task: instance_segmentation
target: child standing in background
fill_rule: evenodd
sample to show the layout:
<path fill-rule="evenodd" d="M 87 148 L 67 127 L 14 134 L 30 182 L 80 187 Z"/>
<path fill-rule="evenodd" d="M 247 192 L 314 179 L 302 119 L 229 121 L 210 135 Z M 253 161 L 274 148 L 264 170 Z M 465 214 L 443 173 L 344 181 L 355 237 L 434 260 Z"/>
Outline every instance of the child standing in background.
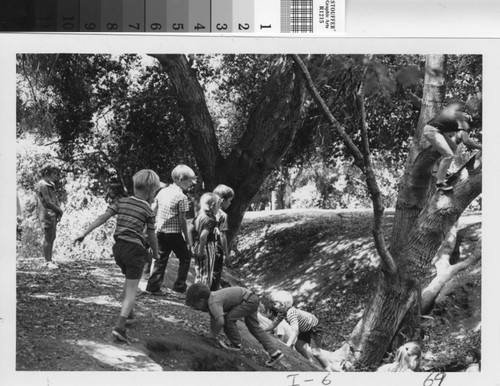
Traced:
<path fill-rule="evenodd" d="M 145 263 L 148 259 L 144 231 L 145 225 L 154 259 L 158 254 L 158 246 L 154 226 L 155 220 L 153 211 L 150 205 L 156 192 L 160 186 L 160 181 L 158 176 L 154 171 L 145 169 L 138 172 L 133 176 L 134 196 L 122 198 L 115 203 L 109 206 L 105 213 L 100 216 L 83 232 L 73 242 L 82 242 L 86 236 L 96 228 L 107 222 L 112 216 L 117 215 L 117 221 L 114 235 L 115 243 L 113 247 L 113 253 L 116 264 L 120 267 L 125 277 L 124 292 L 125 294 L 120 315 L 112 332 L 113 336 L 122 341 L 129 343 L 133 340 L 127 334 L 125 326 L 127 320 L 131 315 L 135 303 L 138 285 L 142 275 Z"/>
<path fill-rule="evenodd" d="M 46 163 L 41 169 L 41 179 L 35 187 L 39 220 L 43 228 L 44 232 L 43 252 L 45 260 L 45 266 L 50 269 L 57 269 L 58 267 L 52 260 L 54 242 L 56 237 L 56 232 L 57 224 L 60 220 L 63 214 L 63 210 L 58 206 L 55 190 L 55 182 L 58 176 L 58 169 L 53 163 Z"/>
<path fill-rule="evenodd" d="M 227 239 L 228 223 L 228 217 L 225 211 L 230 206 L 234 196 L 234 189 L 222 184 L 216 187 L 213 192 L 215 194 L 220 198 L 220 208 L 216 215 L 216 219 L 218 224 L 219 236 L 217 239 L 213 278 L 211 288 L 212 292 L 219 289 L 221 285 L 221 278 L 224 265 L 228 265 L 230 261 L 230 253 Z"/>
<path fill-rule="evenodd" d="M 212 193 L 204 193 L 200 199 L 200 211 L 194 222 L 195 236 L 195 246 L 194 250 L 195 258 L 195 283 L 201 283 L 211 287 L 216 251 L 216 240 L 218 232 L 217 223 L 215 216 L 219 210 L 219 200 L 218 196 Z"/>
<path fill-rule="evenodd" d="M 163 189 L 157 194 L 155 204 L 157 208 L 156 223 L 156 227 L 159 249 L 159 259 L 154 262 L 154 267 L 148 282 L 145 293 L 153 295 L 166 295 L 161 290 L 161 286 L 163 282 L 169 258 L 170 252 L 174 252 L 179 261 L 179 266 L 176 280 L 173 286 L 173 290 L 179 294 L 183 294 L 186 290 L 186 281 L 189 270 L 193 244 L 191 235 L 188 231 L 186 215 L 189 210 L 189 202 L 187 196 L 182 192 L 189 189 L 195 182 L 196 177 L 194 171 L 186 165 L 177 165 L 172 172 L 172 178 L 174 183 Z"/>

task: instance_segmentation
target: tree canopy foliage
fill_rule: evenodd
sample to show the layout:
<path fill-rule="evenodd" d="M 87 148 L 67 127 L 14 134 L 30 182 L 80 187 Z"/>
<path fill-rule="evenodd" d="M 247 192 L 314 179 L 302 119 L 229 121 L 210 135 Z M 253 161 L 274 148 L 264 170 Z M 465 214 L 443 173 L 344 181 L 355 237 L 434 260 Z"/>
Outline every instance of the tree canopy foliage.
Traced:
<path fill-rule="evenodd" d="M 154 58 L 135 55 L 91 55 L 61 54 L 28 55 L 18 55 L 18 137 L 31 132 L 39 144 L 55 143 L 58 156 L 65 170 L 92 175 L 96 191 L 111 198 L 130 192 L 130 178 L 136 170 L 146 167 L 156 170 L 164 181 L 168 181 L 171 168 L 181 162 L 197 167 L 185 125 L 168 74 Z M 298 206 L 337 207 L 368 204 L 367 196 L 359 186 L 359 173 L 349 160 L 343 144 L 331 130 L 314 104 L 306 101 L 304 118 L 282 163 L 262 187 L 255 201 L 267 201 L 270 190 L 288 187 L 296 194 L 293 200 Z M 378 55 L 370 57 L 366 77 L 366 117 L 369 128 L 370 147 L 381 166 L 376 169 L 395 172 L 381 175 L 387 189 L 384 196 L 388 205 L 394 204 L 394 188 L 418 118 L 424 62 L 424 57 L 417 55 Z M 277 55 L 189 55 L 189 62 L 204 90 L 209 110 L 213 119 L 219 150 L 226 158 L 243 135 L 252 108 L 264 97 L 263 88 L 270 75 L 271 64 Z M 367 58 L 361 55 L 309 55 L 305 61 L 324 100 L 355 141 L 360 142 L 355 96 Z M 470 100 L 481 93 L 481 58 L 472 56 L 450 56 L 447 72 L 447 99 Z M 315 200 L 304 200 L 299 190 L 314 191 Z M 354 200 L 342 199 L 346 190 Z"/>

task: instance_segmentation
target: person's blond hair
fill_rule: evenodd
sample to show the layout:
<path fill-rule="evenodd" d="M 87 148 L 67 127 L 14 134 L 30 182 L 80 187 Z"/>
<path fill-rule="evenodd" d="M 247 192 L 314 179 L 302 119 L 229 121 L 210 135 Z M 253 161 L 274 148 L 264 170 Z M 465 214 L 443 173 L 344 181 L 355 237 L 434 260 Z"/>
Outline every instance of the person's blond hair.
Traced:
<path fill-rule="evenodd" d="M 282 290 L 278 291 L 276 291 L 272 293 L 271 293 L 270 297 L 271 301 L 283 303 L 287 308 L 290 308 L 293 304 L 293 297 L 290 292 Z"/>
<path fill-rule="evenodd" d="M 171 176 L 173 181 L 176 182 L 185 180 L 190 178 L 194 178 L 195 177 L 195 173 L 194 172 L 190 167 L 186 165 L 180 164 L 175 167 L 172 171 Z"/>
<path fill-rule="evenodd" d="M 397 372 L 414 371 L 418 371 L 420 366 L 421 348 L 419 344 L 415 342 L 409 342 L 398 348 L 394 362 L 381 367 L 376 371 L 385 372 Z"/>
<path fill-rule="evenodd" d="M 159 176 L 152 170 L 148 169 L 144 169 L 139 171 L 134 175 L 132 179 L 133 179 L 134 193 L 142 193 L 146 195 L 151 196 L 160 188 L 160 181 Z"/>
<path fill-rule="evenodd" d="M 200 208 L 200 209 L 205 210 L 207 210 L 211 208 L 218 202 L 218 198 L 216 194 L 212 193 L 204 193 L 200 198 L 199 202 Z"/>

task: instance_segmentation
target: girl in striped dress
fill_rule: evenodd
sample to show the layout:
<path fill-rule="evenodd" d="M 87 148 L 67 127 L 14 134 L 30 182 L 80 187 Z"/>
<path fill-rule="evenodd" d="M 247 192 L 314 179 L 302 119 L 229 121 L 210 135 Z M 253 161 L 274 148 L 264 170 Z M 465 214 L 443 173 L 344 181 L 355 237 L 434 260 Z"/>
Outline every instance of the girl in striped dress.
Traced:
<path fill-rule="evenodd" d="M 216 254 L 216 240 L 218 229 L 218 225 L 215 216 L 219 210 L 219 197 L 212 193 L 204 193 L 200 199 L 200 211 L 194 222 L 195 234 L 195 242 L 194 246 L 195 260 L 195 283 L 200 283 L 211 286 Z"/>
<path fill-rule="evenodd" d="M 293 307 L 293 297 L 288 291 L 277 291 L 270 295 L 275 309 L 278 313 L 277 317 L 270 326 L 265 329 L 265 331 L 270 331 L 277 327 L 284 319 L 291 327 L 292 332 L 286 343 L 286 346 L 293 347 L 313 364 L 315 357 L 325 369 L 328 365 L 328 360 L 325 356 L 321 348 L 322 344 L 322 338 L 323 330 L 319 323 L 317 317 L 310 313 Z M 306 344 L 310 344 L 311 350 L 306 349 Z"/>

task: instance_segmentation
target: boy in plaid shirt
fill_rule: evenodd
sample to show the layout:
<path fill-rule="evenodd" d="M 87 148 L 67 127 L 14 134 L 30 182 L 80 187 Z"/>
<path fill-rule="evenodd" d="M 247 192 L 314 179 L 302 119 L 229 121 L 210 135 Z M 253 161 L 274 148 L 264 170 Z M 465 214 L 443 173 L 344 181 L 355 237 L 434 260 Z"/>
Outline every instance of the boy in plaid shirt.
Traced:
<path fill-rule="evenodd" d="M 186 291 L 186 280 L 188 275 L 193 245 L 192 237 L 187 227 L 186 214 L 189 210 L 189 200 L 182 190 L 188 190 L 195 182 L 195 174 L 193 170 L 185 165 L 177 165 L 172 172 L 172 178 L 174 183 L 161 190 L 156 197 L 155 205 L 157 213 L 156 218 L 156 229 L 159 248 L 159 259 L 154 262 L 154 267 L 148 282 L 146 289 L 146 294 L 159 295 L 166 295 L 161 290 L 170 253 L 173 251 L 179 260 L 179 265 L 177 277 L 173 287 L 174 292 L 182 294 Z"/>

